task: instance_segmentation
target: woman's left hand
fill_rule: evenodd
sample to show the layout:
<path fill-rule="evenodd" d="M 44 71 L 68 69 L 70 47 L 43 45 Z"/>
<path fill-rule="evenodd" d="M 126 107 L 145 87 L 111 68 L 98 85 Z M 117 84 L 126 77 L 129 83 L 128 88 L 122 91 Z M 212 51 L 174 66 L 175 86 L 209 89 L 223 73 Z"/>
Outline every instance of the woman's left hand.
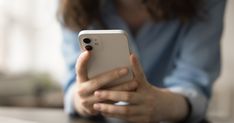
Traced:
<path fill-rule="evenodd" d="M 135 55 L 130 55 L 130 59 L 132 66 L 132 70 L 134 75 L 134 79 L 132 81 L 138 82 L 138 87 L 135 92 L 123 91 L 104 90 L 100 90 L 95 92 L 95 96 L 101 99 L 117 102 L 121 101 L 128 102 L 128 105 L 123 106 L 105 103 L 95 103 L 93 106 L 95 110 L 99 111 L 103 115 L 109 117 L 113 117 L 125 120 L 130 122 L 137 123 L 145 123 L 165 121 L 171 121 L 176 122 L 182 120 L 186 117 L 188 111 L 186 102 L 184 97 L 178 94 L 173 93 L 165 89 L 162 89 L 155 87 L 147 82 L 146 78 L 142 69 Z"/>

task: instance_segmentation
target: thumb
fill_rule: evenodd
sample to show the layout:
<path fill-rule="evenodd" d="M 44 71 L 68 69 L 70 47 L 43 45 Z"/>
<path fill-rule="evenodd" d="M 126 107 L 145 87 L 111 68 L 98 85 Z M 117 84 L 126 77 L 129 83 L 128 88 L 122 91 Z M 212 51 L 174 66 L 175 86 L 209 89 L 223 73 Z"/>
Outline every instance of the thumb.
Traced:
<path fill-rule="evenodd" d="M 130 56 L 130 60 L 132 67 L 132 69 L 134 76 L 137 80 L 144 80 L 145 78 L 144 72 L 141 66 L 139 61 L 136 56 L 137 55 L 131 54 Z"/>
<path fill-rule="evenodd" d="M 76 65 L 76 70 L 77 78 L 79 82 L 83 82 L 88 80 L 87 69 L 87 65 L 90 58 L 90 53 L 88 51 L 84 51 L 86 52 L 81 53 L 77 60 Z"/>

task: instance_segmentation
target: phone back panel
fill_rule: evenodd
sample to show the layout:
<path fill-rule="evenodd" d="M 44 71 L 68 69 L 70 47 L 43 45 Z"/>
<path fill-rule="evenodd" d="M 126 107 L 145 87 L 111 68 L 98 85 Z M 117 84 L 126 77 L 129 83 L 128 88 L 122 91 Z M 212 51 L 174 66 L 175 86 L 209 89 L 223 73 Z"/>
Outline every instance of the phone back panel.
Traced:
<path fill-rule="evenodd" d="M 113 84 L 119 84 L 119 82 L 123 82 L 132 79 L 132 75 L 130 62 L 129 57 L 130 53 L 129 52 L 128 39 L 127 35 L 124 31 L 120 30 L 84 30 L 86 31 L 82 31 L 79 33 L 79 37 L 80 47 L 82 51 L 86 51 L 85 46 L 89 45 L 93 47 L 94 48 L 90 51 L 91 53 L 91 59 L 89 60 L 88 67 L 88 76 L 90 79 L 102 73 L 107 72 L 114 69 L 122 67 L 128 67 L 129 70 L 129 74 L 125 77 L 114 82 L 110 82 Z M 88 44 L 83 41 L 86 37 L 92 41 Z"/>

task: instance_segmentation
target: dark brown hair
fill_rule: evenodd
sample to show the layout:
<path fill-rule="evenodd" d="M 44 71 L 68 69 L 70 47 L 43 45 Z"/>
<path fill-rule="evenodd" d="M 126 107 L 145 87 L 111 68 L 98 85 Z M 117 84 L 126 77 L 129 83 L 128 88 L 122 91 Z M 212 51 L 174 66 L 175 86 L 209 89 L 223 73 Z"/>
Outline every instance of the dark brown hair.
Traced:
<path fill-rule="evenodd" d="M 63 24 L 70 29 L 76 31 L 87 28 L 88 25 L 95 21 L 100 21 L 99 17 L 100 13 L 100 1 L 102 0 L 61 0 L 59 12 L 59 17 L 60 15 Z M 196 16 L 198 16 L 198 9 L 200 9 L 201 3 L 202 0 L 142 0 L 142 1 L 146 6 L 153 19 L 157 21 L 165 21 L 170 20 L 175 18 L 179 18 L 182 22 L 185 22 L 192 18 Z"/>

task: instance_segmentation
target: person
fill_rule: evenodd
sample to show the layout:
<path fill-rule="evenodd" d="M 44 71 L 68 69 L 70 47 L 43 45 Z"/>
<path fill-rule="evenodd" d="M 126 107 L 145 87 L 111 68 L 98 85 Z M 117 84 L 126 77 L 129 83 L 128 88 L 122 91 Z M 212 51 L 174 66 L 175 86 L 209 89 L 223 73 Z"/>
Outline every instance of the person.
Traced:
<path fill-rule="evenodd" d="M 136 123 L 143 123 L 167 121 L 174 122 L 199 123 L 205 118 L 208 106 L 212 93 L 212 87 L 220 72 L 221 65 L 220 43 L 223 27 L 223 19 L 226 1 L 227 0 L 129 0 L 62 0 L 59 13 L 64 35 L 63 50 L 64 56 L 69 69 L 69 75 L 64 88 L 65 94 L 64 100 L 66 112 L 71 115 L 75 114 L 84 117 L 100 116 L 117 118 Z M 129 71 L 125 68 L 119 68 L 103 73 L 92 79 L 87 78 L 87 63 L 90 57 L 92 57 L 88 51 L 81 53 L 77 39 L 77 34 L 84 29 L 122 29 L 129 33 L 129 37 L 130 45 L 134 52 L 129 56 L 132 67 L 132 71 L 134 75 L 133 79 L 122 84 L 107 88 L 101 88 L 112 81 L 127 75 Z M 116 105 L 112 102 L 118 102 L 123 101 L 128 102 L 126 106 L 120 105 Z"/>

